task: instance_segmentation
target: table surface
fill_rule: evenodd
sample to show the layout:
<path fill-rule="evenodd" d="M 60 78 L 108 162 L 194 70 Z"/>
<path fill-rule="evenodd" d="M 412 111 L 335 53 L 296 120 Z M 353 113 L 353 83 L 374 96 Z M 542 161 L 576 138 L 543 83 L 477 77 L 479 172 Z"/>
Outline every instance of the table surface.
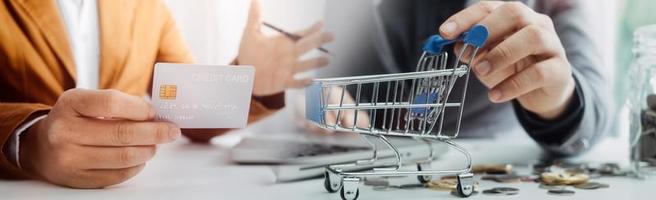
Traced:
<path fill-rule="evenodd" d="M 274 174 L 269 166 L 251 165 L 237 165 L 230 162 L 228 155 L 228 149 L 239 141 L 241 134 L 232 134 L 214 140 L 212 145 L 191 144 L 183 140 L 161 147 L 157 155 L 140 174 L 124 183 L 104 189 L 84 190 L 64 188 L 38 181 L 0 181 L 0 193 L 3 199 L 124 199 L 179 199 L 192 197 L 192 199 L 340 199 L 339 195 L 327 193 L 322 187 L 322 178 L 288 183 L 276 183 Z M 656 185 L 656 180 L 641 180 L 625 177 L 614 177 L 597 180 L 611 185 L 609 189 L 591 190 L 575 190 L 577 195 L 566 197 L 550 196 L 535 183 L 499 184 L 487 181 L 480 181 L 483 189 L 499 186 L 518 187 L 520 191 L 519 195 L 498 197 L 478 194 L 469 199 L 487 199 L 492 198 L 515 199 L 591 199 L 647 199 L 654 194 L 653 190 Z M 474 163 L 525 163 L 537 160 L 545 154 L 524 134 L 508 136 L 502 136 L 486 139 L 465 139 L 456 141 L 472 152 Z M 626 156 L 628 152 L 624 138 L 614 138 L 605 140 L 589 152 L 571 160 L 581 162 L 618 162 L 625 167 L 627 164 Z M 373 191 L 370 187 L 361 185 L 360 200 L 371 199 L 458 199 L 446 192 L 423 189 L 387 191 Z M 462 165 L 462 157 L 453 149 L 433 164 L 434 167 Z M 400 183 L 410 183 L 417 179 L 409 177 L 391 180 Z"/>

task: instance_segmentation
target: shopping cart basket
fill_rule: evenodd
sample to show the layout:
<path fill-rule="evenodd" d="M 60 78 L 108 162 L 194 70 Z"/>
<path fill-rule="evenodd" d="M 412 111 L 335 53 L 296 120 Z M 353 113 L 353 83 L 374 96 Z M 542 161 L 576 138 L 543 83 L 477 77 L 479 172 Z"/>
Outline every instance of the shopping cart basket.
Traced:
<path fill-rule="evenodd" d="M 431 36 L 425 44 L 415 72 L 378 75 L 347 77 L 315 80 L 306 91 L 306 117 L 315 124 L 325 129 L 336 131 L 358 133 L 372 148 L 372 158 L 345 164 L 333 165 L 326 167 L 324 186 L 330 193 L 339 191 L 343 200 L 356 200 L 359 195 L 359 183 L 364 177 L 375 176 L 417 176 L 420 182 L 427 183 L 433 175 L 457 175 L 457 193 L 464 198 L 473 194 L 473 176 L 470 172 L 471 168 L 471 157 L 468 151 L 452 141 L 459 133 L 471 64 L 477 52 L 486 41 L 488 34 L 487 29 L 481 25 L 477 25 L 454 40 L 446 40 L 437 35 Z M 425 143 L 430 147 L 432 142 L 442 142 L 462 153 L 466 160 L 466 168 L 450 170 L 435 170 L 428 168 L 434 159 L 432 147 L 427 159 L 417 162 L 417 170 L 402 170 L 402 156 L 394 144 L 387 139 L 391 136 L 409 137 Z M 395 153 L 396 162 L 388 167 L 375 168 L 368 171 L 348 171 L 349 167 L 372 165 L 379 160 L 377 143 L 369 141 L 369 137 L 377 138 Z M 449 133 L 443 132 L 444 118 L 448 109 L 454 110 L 457 115 L 456 128 Z M 455 59 L 448 60 L 447 46 L 462 42 Z M 451 95 L 457 80 L 463 78 L 462 95 Z M 351 90 L 355 99 L 350 100 L 345 94 Z M 337 120 L 327 120 L 326 115 L 336 116 Z M 342 123 L 345 117 L 353 124 Z M 363 118 L 368 123 L 362 124 Z"/>

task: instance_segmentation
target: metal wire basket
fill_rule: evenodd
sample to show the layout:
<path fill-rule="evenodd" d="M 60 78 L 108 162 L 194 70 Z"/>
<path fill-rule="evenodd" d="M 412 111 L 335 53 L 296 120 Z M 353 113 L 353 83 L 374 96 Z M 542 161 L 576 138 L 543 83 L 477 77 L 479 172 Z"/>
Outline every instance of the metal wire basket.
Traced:
<path fill-rule="evenodd" d="M 476 54 L 486 41 L 488 33 L 484 26 L 476 25 L 455 40 L 447 40 L 437 35 L 431 36 L 424 46 L 422 54 L 417 64 L 416 72 L 379 75 L 318 79 L 306 90 L 306 118 L 322 128 L 336 131 L 357 133 L 371 145 L 373 155 L 371 159 L 361 160 L 351 163 L 330 166 L 326 167 L 324 186 L 330 192 L 340 191 L 343 200 L 356 200 L 359 195 L 358 186 L 361 178 L 368 176 L 384 176 L 417 175 L 420 182 L 425 183 L 431 179 L 431 175 L 448 174 L 458 175 L 457 193 L 465 198 L 473 193 L 473 175 L 469 172 L 471 168 L 471 156 L 466 150 L 452 141 L 459 134 L 471 64 Z M 430 164 L 434 159 L 432 147 L 428 159 L 417 162 L 417 170 L 402 170 L 402 157 L 395 145 L 388 140 L 388 136 L 410 137 L 430 145 L 434 142 L 443 142 L 465 155 L 466 167 L 452 170 L 430 170 Z M 396 161 L 393 167 L 385 168 L 375 168 L 371 171 L 359 172 L 348 171 L 348 167 L 372 165 L 378 160 L 378 147 L 369 137 L 378 138 L 395 153 Z M 445 114 L 454 114 L 446 111 L 452 109 L 457 113 L 456 129 L 452 131 L 443 131 Z M 460 42 L 464 44 L 455 59 L 449 60 L 449 54 L 446 50 L 447 45 L 452 45 Z M 452 95 L 452 90 L 460 78 L 464 85 L 462 95 Z M 354 100 L 347 97 L 348 91 L 353 91 Z M 337 120 L 328 120 L 329 115 L 335 116 Z M 343 123 L 345 117 L 350 123 Z"/>

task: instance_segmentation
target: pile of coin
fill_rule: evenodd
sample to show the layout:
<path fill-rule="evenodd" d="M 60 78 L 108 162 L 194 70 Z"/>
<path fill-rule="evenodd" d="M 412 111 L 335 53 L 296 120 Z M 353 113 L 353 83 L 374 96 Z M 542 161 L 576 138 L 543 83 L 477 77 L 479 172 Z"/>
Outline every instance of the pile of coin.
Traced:
<path fill-rule="evenodd" d="M 513 169 L 513 165 L 509 164 L 482 164 L 480 165 L 474 165 L 472 168 L 472 172 L 478 175 L 481 175 L 481 180 L 486 180 L 504 184 L 524 182 L 527 181 L 533 181 L 532 177 L 526 176 L 521 176 L 514 173 Z M 519 189 L 512 187 L 494 187 L 494 188 L 483 190 L 482 194 L 488 195 L 499 196 L 506 196 L 515 195 L 519 193 Z"/>
<path fill-rule="evenodd" d="M 532 165 L 533 170 L 532 175 L 520 175 L 510 170 L 506 170 L 506 173 L 501 173 L 501 168 L 512 169 L 512 166 L 497 165 L 494 169 L 488 165 L 484 167 L 479 167 L 477 172 L 481 174 L 481 180 L 487 180 L 502 184 L 510 184 L 524 182 L 530 183 L 533 182 L 539 184 L 539 188 L 547 190 L 547 194 L 561 196 L 574 195 L 576 191 L 568 189 L 568 187 L 584 190 L 593 190 L 611 187 L 607 184 L 590 181 L 593 178 L 597 178 L 605 176 L 623 176 L 628 173 L 622 171 L 618 165 L 614 163 L 609 163 L 601 164 L 596 167 L 592 167 L 588 164 L 579 164 L 556 161 Z M 513 195 L 519 193 L 518 188 L 506 187 L 495 187 L 482 192 L 483 194 L 492 195 Z M 491 173 L 481 169 L 487 169 L 494 172 Z"/>
<path fill-rule="evenodd" d="M 622 171 L 618 164 L 614 163 L 606 163 L 602 164 L 597 167 L 592 167 L 587 164 L 576 164 L 555 162 L 557 163 L 550 165 L 538 165 L 534 166 L 534 173 L 540 173 L 539 183 L 540 182 L 539 188 L 547 190 L 547 195 L 566 196 L 574 195 L 576 191 L 567 189 L 567 187 L 571 186 L 577 189 L 588 190 L 607 188 L 611 187 L 607 184 L 590 181 L 590 179 L 606 176 L 623 176 L 628 173 Z"/>
<path fill-rule="evenodd" d="M 474 165 L 472 171 L 481 180 L 493 181 L 499 184 L 510 184 L 523 183 L 539 184 L 538 188 L 546 190 L 548 195 L 563 196 L 573 195 L 577 192 L 573 189 L 586 190 L 593 190 L 607 188 L 611 186 L 607 184 L 593 181 L 590 180 L 602 177 L 613 176 L 626 176 L 627 172 L 623 171 L 618 164 L 612 163 L 605 163 L 594 166 L 587 164 L 580 164 L 555 161 L 531 165 L 532 169 L 532 173 L 528 175 L 521 175 L 513 170 L 513 165 L 507 164 L 496 164 Z M 456 176 L 443 176 L 438 179 L 434 179 L 424 184 L 417 183 L 396 185 L 390 183 L 389 178 L 373 177 L 368 177 L 364 179 L 364 184 L 373 187 L 374 190 L 381 191 L 421 189 L 425 188 L 436 191 L 445 191 L 457 196 L 456 188 L 458 183 Z M 478 181 L 474 181 L 474 194 L 477 194 L 480 190 L 483 195 L 507 196 L 519 194 L 520 190 L 519 188 L 505 186 L 497 186 L 487 189 L 481 191 L 481 187 Z"/>
<path fill-rule="evenodd" d="M 648 108 L 641 111 L 641 123 L 642 131 L 638 139 L 639 139 L 638 145 L 635 153 L 639 154 L 640 161 L 650 166 L 656 166 L 656 94 L 652 94 L 647 96 L 647 102 Z"/>
<path fill-rule="evenodd" d="M 604 188 L 608 188 L 611 187 L 607 184 L 596 182 L 589 182 L 582 184 L 574 185 L 574 187 L 580 189 L 591 190 Z"/>
<path fill-rule="evenodd" d="M 584 184 L 589 180 L 589 176 L 587 174 L 581 173 L 559 172 L 561 173 L 555 172 L 545 172 L 541 174 L 540 179 L 542 183 L 549 185 L 575 185 Z"/>

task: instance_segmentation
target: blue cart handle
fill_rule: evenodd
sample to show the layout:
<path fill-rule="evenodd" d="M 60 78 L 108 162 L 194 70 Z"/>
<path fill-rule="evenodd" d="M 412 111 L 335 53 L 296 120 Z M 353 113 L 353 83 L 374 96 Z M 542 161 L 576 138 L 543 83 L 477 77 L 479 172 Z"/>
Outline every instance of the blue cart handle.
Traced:
<path fill-rule="evenodd" d="M 444 46 L 457 42 L 461 41 L 466 44 L 471 45 L 477 48 L 481 48 L 485 43 L 488 37 L 488 31 L 486 27 L 482 25 L 475 25 L 470 29 L 462 34 L 454 40 L 449 40 L 442 38 L 439 34 L 431 36 L 425 44 L 423 48 L 424 51 L 433 54 L 437 54 L 442 52 Z"/>

